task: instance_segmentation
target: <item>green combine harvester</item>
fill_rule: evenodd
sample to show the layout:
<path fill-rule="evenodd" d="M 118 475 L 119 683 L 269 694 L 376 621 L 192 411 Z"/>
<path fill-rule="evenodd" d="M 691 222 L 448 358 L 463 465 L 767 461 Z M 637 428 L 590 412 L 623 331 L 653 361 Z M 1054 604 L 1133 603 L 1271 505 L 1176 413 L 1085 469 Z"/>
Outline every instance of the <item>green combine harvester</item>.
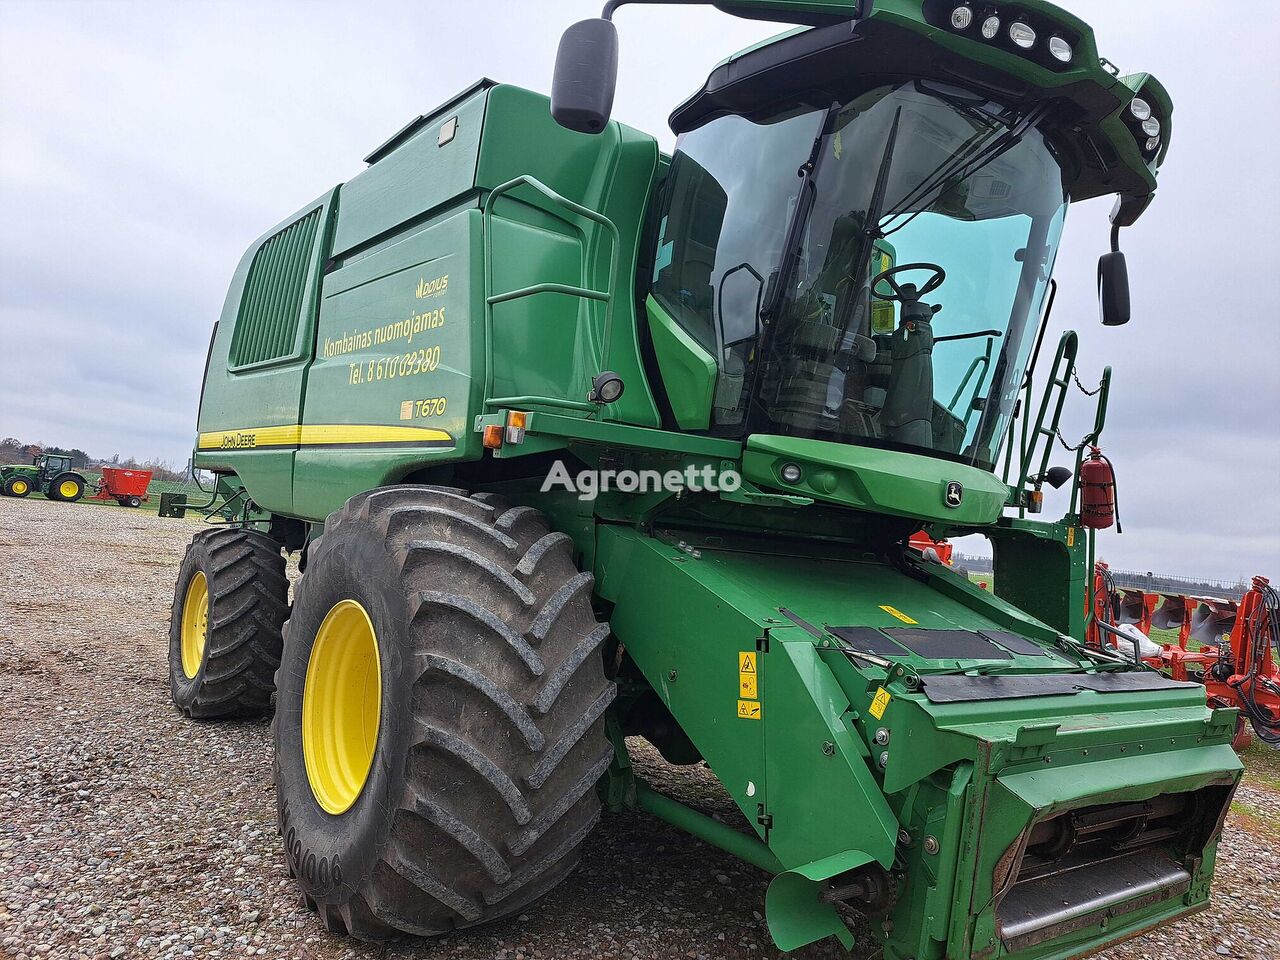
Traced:
<path fill-rule="evenodd" d="M 1088 24 L 1041 0 L 721 0 L 723 12 L 800 26 L 722 62 L 671 117 L 677 149 L 610 119 L 618 55 L 613 3 L 563 37 L 551 97 L 483 80 L 412 122 L 367 157 L 368 168 L 267 232 L 243 257 L 210 342 L 194 465 L 216 473 L 237 519 L 197 534 L 178 573 L 170 642 L 172 695 L 184 713 L 205 719 L 273 709 L 279 824 L 291 873 L 328 928 L 370 940 L 448 932 L 524 911 L 570 872 L 602 810 L 643 809 L 769 872 L 766 922 L 782 950 L 834 936 L 851 947 L 854 910 L 888 959 L 1079 957 L 1206 907 L 1222 824 L 1242 767 L 1230 747 L 1236 711 L 1208 709 L 1202 687 L 1168 680 L 1108 648 L 1087 645 L 1094 538 L 1078 473 L 1048 462 L 1077 357 L 1074 333 L 1041 350 L 1068 204 L 1115 194 L 1112 240 L 1098 272 L 1104 323 L 1128 320 L 1128 288 L 1118 236 L 1150 203 L 1172 131 L 1170 97 L 1149 74 L 1122 75 L 1099 55 Z M 743 814 L 726 824 L 654 791 L 631 769 L 625 738 L 644 737 L 672 764 L 706 763 Z M 995 596 L 909 544 L 921 531 L 936 539 L 982 533 L 995 545 Z M 1044 485 L 1071 482 L 1071 510 L 1056 523 L 1037 520 Z M 302 575 L 290 603 L 282 552 L 301 551 Z M 1091 444 L 1104 428 L 1108 373 L 1103 376 Z"/>

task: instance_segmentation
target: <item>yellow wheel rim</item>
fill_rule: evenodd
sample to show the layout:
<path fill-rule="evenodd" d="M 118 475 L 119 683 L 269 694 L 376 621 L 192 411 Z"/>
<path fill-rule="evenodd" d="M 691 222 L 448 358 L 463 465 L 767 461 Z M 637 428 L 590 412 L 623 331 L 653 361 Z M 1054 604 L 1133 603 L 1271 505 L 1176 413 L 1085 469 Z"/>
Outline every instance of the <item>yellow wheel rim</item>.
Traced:
<path fill-rule="evenodd" d="M 73 497 L 78 493 L 79 486 L 77 482 L 72 480 L 67 480 L 60 483 L 59 490 L 62 497 L 69 498 Z"/>
<path fill-rule="evenodd" d="M 304 685 L 302 720 L 302 740 L 306 772 L 313 795 L 323 810 L 334 815 L 342 814 L 353 805 L 364 788 L 375 752 L 380 720 L 381 692 L 380 659 L 375 631 L 365 608 L 354 600 L 343 600 L 332 607 L 322 622 L 310 654 Z"/>
<path fill-rule="evenodd" d="M 19 496 L 25 495 L 28 491 L 28 486 L 26 482 L 21 480 L 15 480 L 11 488 L 13 494 Z"/>
<path fill-rule="evenodd" d="M 193 679 L 199 671 L 203 659 L 207 637 L 209 614 L 209 596 L 207 579 L 203 572 L 197 571 L 190 580 L 183 606 L 181 630 L 181 651 L 183 672 L 188 679 Z"/>

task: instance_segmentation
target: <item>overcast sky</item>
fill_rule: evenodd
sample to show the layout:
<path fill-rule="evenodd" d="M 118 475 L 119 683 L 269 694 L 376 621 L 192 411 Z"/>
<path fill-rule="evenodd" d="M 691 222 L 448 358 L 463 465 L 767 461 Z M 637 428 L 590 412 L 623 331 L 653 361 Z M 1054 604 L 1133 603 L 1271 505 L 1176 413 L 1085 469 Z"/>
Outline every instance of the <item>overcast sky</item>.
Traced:
<path fill-rule="evenodd" d="M 600 1 L 284 3 L 0 0 L 0 434 L 82 448 L 96 455 L 159 456 L 181 465 L 189 457 L 205 349 L 235 264 L 249 243 L 284 216 L 362 169 L 361 157 L 408 121 L 483 75 L 545 92 L 559 33 L 571 20 L 598 15 Z M 1126 329 L 1099 326 L 1093 290 L 1096 258 L 1106 248 L 1109 199 L 1073 207 L 1057 274 L 1062 287 L 1047 344 L 1069 326 L 1080 329 L 1082 378 L 1095 383 L 1105 362 L 1114 365 L 1116 381 L 1104 443 L 1117 468 L 1124 535 L 1105 534 L 1100 552 L 1116 566 L 1218 577 L 1280 572 L 1280 289 L 1275 112 L 1280 99 L 1280 4 L 1267 0 L 1206 4 L 1199 0 L 1073 0 L 1064 4 L 1096 27 L 1101 52 L 1126 72 L 1149 71 L 1162 78 L 1176 102 L 1174 141 L 1155 205 L 1125 236 L 1136 314 Z M 665 118 L 720 58 L 780 29 L 701 9 L 633 6 L 620 12 L 621 70 L 615 116 L 674 145 Z M 1077 394 L 1065 433 L 1078 438 L 1093 415 Z M 1065 507 L 1051 496 L 1047 513 Z"/>

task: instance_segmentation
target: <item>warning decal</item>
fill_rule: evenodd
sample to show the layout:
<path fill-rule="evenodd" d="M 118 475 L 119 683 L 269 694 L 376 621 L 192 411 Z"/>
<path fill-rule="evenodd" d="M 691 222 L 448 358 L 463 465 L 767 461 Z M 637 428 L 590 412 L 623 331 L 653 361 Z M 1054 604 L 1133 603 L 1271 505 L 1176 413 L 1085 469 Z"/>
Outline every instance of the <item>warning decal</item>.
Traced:
<path fill-rule="evenodd" d="M 888 613 L 899 620 L 910 625 L 917 625 L 918 622 L 890 605 L 880 605 L 880 609 Z"/>
<path fill-rule="evenodd" d="M 749 719 L 761 719 L 760 703 L 754 701 L 758 700 L 757 651 L 743 651 L 738 653 L 738 664 L 739 680 L 737 717 Z"/>
<path fill-rule="evenodd" d="M 869 710 L 870 715 L 877 720 L 881 720 L 891 700 L 891 696 L 883 687 L 878 688 Z"/>

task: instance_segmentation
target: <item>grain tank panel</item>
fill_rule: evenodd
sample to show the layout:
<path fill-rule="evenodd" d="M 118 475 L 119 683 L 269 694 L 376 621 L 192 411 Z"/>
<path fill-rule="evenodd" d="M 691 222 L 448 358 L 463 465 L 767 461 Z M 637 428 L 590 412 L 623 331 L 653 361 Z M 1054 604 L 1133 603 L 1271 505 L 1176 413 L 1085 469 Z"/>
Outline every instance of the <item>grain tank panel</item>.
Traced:
<path fill-rule="evenodd" d="M 297 511 L 306 516 L 324 516 L 358 491 L 390 482 L 442 460 L 475 459 L 481 454 L 479 438 L 470 425 L 480 407 L 479 382 L 473 372 L 483 369 L 483 296 L 480 272 L 480 211 L 468 208 L 433 222 L 329 275 L 320 311 L 315 358 L 308 378 L 295 485 Z"/>
<path fill-rule="evenodd" d="M 198 419 L 197 464 L 203 468 L 238 473 L 263 509 L 292 514 L 292 475 L 304 385 L 312 354 L 323 266 L 328 256 L 338 192 L 336 187 L 265 234 L 249 248 L 236 270 L 210 347 Z"/>
<path fill-rule="evenodd" d="M 642 364 L 635 303 L 639 249 L 660 156 L 653 138 L 614 122 L 597 136 L 575 134 L 554 123 L 546 96 L 483 80 L 429 114 L 418 118 L 369 155 L 370 167 L 260 240 L 241 263 L 210 358 L 198 465 L 239 474 L 254 501 L 275 513 L 320 520 L 357 492 L 482 455 L 474 423 L 495 396 L 566 398 L 584 405 L 593 375 L 610 368 L 628 385 L 623 398 L 593 416 L 656 427 L 660 416 Z M 614 315 L 607 338 L 605 303 L 562 292 L 533 292 L 492 306 L 492 344 L 486 346 L 486 297 L 546 284 L 613 293 Z M 576 214 L 565 201 L 601 213 L 617 230 Z M 270 307 L 247 329 L 241 301 Z M 295 328 L 282 332 L 268 323 L 282 314 L 296 318 Z"/>

